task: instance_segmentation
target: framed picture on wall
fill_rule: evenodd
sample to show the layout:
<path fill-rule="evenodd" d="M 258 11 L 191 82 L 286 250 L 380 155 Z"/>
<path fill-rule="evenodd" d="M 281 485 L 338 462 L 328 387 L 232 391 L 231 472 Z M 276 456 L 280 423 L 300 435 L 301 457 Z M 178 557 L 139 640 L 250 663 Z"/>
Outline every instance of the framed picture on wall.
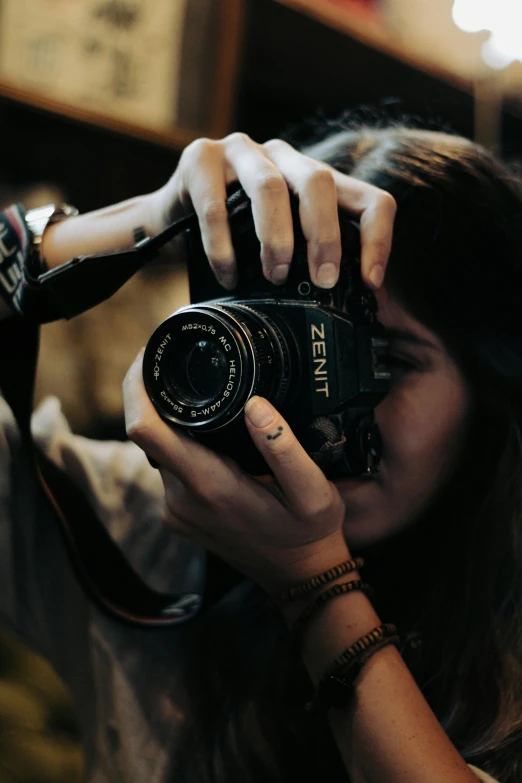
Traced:
<path fill-rule="evenodd" d="M 242 26 L 244 0 L 82 0 L 0 0 L 0 94 L 114 129 L 176 145 L 182 145 L 199 135 L 220 136 L 229 131 Z"/>

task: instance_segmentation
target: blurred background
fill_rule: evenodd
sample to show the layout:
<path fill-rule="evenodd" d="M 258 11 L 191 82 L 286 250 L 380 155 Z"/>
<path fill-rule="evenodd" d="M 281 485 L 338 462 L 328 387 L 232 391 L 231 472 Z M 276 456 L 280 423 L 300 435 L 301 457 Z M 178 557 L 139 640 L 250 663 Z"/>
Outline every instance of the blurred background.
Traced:
<path fill-rule="evenodd" d="M 522 157 L 522 11 L 519 0 L 159 0 L 0 0 L 0 206 L 21 200 L 27 208 L 67 200 L 85 212 L 161 187 L 174 169 L 183 147 L 199 136 L 219 138 L 233 130 L 244 131 L 260 142 L 288 131 L 303 118 L 332 117 L 355 106 L 386 107 L 390 110 L 445 122 L 453 130 L 477 140 L 517 163 Z M 99 438 L 124 438 L 120 383 L 130 363 L 159 321 L 189 299 L 183 263 L 157 262 L 141 272 L 108 302 L 71 321 L 44 326 L 36 398 L 57 394 L 75 432 Z M 81 743 L 68 693 L 51 668 L 3 631 L 0 635 L 0 783 L 79 783 L 83 780 Z"/>

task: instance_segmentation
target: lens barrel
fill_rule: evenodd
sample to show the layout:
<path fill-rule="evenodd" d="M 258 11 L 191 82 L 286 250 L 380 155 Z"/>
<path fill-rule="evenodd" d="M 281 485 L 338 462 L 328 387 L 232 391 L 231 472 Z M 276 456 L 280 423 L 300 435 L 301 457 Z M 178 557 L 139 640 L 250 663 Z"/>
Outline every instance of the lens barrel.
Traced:
<path fill-rule="evenodd" d="M 186 307 L 170 316 L 155 330 L 146 347 L 143 363 L 143 373 L 146 390 L 160 415 L 170 422 L 201 431 L 210 431 L 218 429 L 239 416 L 249 398 L 255 394 L 264 396 L 277 406 L 281 405 L 289 390 L 291 377 L 289 335 L 283 335 L 284 330 L 265 315 L 245 305 L 235 303 L 228 305 L 202 305 Z"/>

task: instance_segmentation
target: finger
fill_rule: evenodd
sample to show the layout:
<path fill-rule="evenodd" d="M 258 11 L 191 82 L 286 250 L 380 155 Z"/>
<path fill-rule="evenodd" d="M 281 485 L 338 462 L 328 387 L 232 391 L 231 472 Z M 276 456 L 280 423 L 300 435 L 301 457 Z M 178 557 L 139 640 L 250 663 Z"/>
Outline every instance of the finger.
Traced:
<path fill-rule="evenodd" d="M 163 509 L 161 517 L 163 524 L 176 533 L 184 537 L 193 537 L 196 531 L 187 515 L 187 509 L 194 511 L 196 503 L 194 498 L 181 481 L 172 472 L 160 467 L 159 471 L 165 490 L 165 495 Z"/>
<path fill-rule="evenodd" d="M 331 288 L 337 282 L 341 258 L 341 238 L 338 214 L 338 200 L 336 184 L 332 171 L 329 166 L 307 157 L 285 142 L 276 139 L 265 143 L 264 148 L 287 182 L 291 190 L 296 193 L 299 199 L 300 223 L 308 246 L 308 260 L 311 278 L 315 285 L 325 288 Z"/>
<path fill-rule="evenodd" d="M 314 516 L 323 509 L 331 509 L 332 497 L 331 485 L 320 469 L 312 460 L 295 437 L 289 426 L 275 408 L 264 398 L 255 396 L 250 399 L 245 407 L 245 421 L 253 441 L 272 470 L 287 501 L 293 510 L 307 517 Z"/>
<path fill-rule="evenodd" d="M 226 160 L 234 169 L 243 188 L 251 200 L 253 217 L 256 233 L 261 245 L 261 261 L 265 278 L 279 285 L 286 279 L 293 252 L 294 244 L 293 227 L 288 186 L 282 174 L 265 153 L 261 145 L 257 144 L 244 134 L 239 133 L 231 135 L 224 140 L 224 144 Z"/>
<path fill-rule="evenodd" d="M 145 389 L 142 372 L 142 357 L 141 352 L 128 371 L 123 384 L 124 409 L 127 434 L 160 468 L 168 470 L 198 497 L 217 504 L 223 499 L 237 493 L 239 481 L 249 480 L 231 459 L 217 454 L 183 433 L 178 429 L 174 429 L 159 417 Z"/>
<path fill-rule="evenodd" d="M 385 274 L 392 243 L 393 227 L 396 211 L 396 202 L 392 195 L 374 186 L 338 172 L 334 170 L 334 177 L 336 181 L 339 205 L 347 210 L 360 217 L 361 249 L 361 273 L 363 281 L 375 291 L 381 287 Z"/>
<path fill-rule="evenodd" d="M 150 465 L 153 469 L 158 469 L 159 467 L 159 463 L 147 454 L 145 454 Z"/>
<path fill-rule="evenodd" d="M 194 209 L 198 217 L 204 251 L 217 279 L 228 291 L 235 287 L 237 280 L 235 256 L 231 238 L 226 205 L 226 185 L 234 179 L 234 174 L 226 164 L 223 147 L 220 143 L 207 139 L 199 139 L 186 148 L 183 154 L 182 166 L 184 187 L 191 200 Z"/>
<path fill-rule="evenodd" d="M 169 426 L 157 413 L 145 389 L 142 370 L 143 354 L 140 352 L 126 374 L 123 384 L 123 394 L 125 423 L 128 436 L 144 450 L 148 457 L 160 467 L 167 467 L 177 476 L 183 480 L 190 472 L 190 463 L 194 460 L 188 452 L 193 447 L 198 451 L 209 451 L 185 435 Z"/>
<path fill-rule="evenodd" d="M 129 438 L 140 446 L 154 466 L 159 468 L 165 463 L 167 455 L 172 451 L 183 451 L 181 437 L 160 418 L 150 400 L 144 386 L 142 372 L 143 352 L 140 351 L 127 373 L 123 382 L 123 396 L 126 431 Z"/>

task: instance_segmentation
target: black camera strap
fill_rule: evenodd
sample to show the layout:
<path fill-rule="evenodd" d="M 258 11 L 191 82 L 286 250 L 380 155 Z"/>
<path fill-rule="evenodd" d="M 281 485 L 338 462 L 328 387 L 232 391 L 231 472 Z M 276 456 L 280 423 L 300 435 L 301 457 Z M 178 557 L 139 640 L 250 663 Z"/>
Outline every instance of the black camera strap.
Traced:
<path fill-rule="evenodd" d="M 238 574 L 212 555 L 208 556 L 205 594 L 162 594 L 148 587 L 133 570 L 83 494 L 69 477 L 34 445 L 30 428 L 39 341 L 39 323 L 72 317 L 92 307 L 111 296 L 140 268 L 155 257 L 163 246 L 182 231 L 198 222 L 195 215 L 190 215 L 172 224 L 156 237 L 142 240 L 133 249 L 76 258 L 36 279 L 30 277 L 26 268 L 19 299 L 23 315 L 0 321 L 0 385 L 5 399 L 14 414 L 39 485 L 57 520 L 77 576 L 87 594 L 102 610 L 122 621 L 148 627 L 162 627 L 175 625 L 193 618 L 203 604 L 213 603 L 238 580 Z"/>
<path fill-rule="evenodd" d="M 20 298 L 22 314 L 40 324 L 65 318 L 69 319 L 84 312 L 109 298 L 131 278 L 138 270 L 157 257 L 161 249 L 181 232 L 198 225 L 197 216 L 193 213 L 172 223 L 156 236 L 142 239 L 134 247 L 115 251 L 79 256 L 37 277 L 31 276 L 26 264 Z"/>

